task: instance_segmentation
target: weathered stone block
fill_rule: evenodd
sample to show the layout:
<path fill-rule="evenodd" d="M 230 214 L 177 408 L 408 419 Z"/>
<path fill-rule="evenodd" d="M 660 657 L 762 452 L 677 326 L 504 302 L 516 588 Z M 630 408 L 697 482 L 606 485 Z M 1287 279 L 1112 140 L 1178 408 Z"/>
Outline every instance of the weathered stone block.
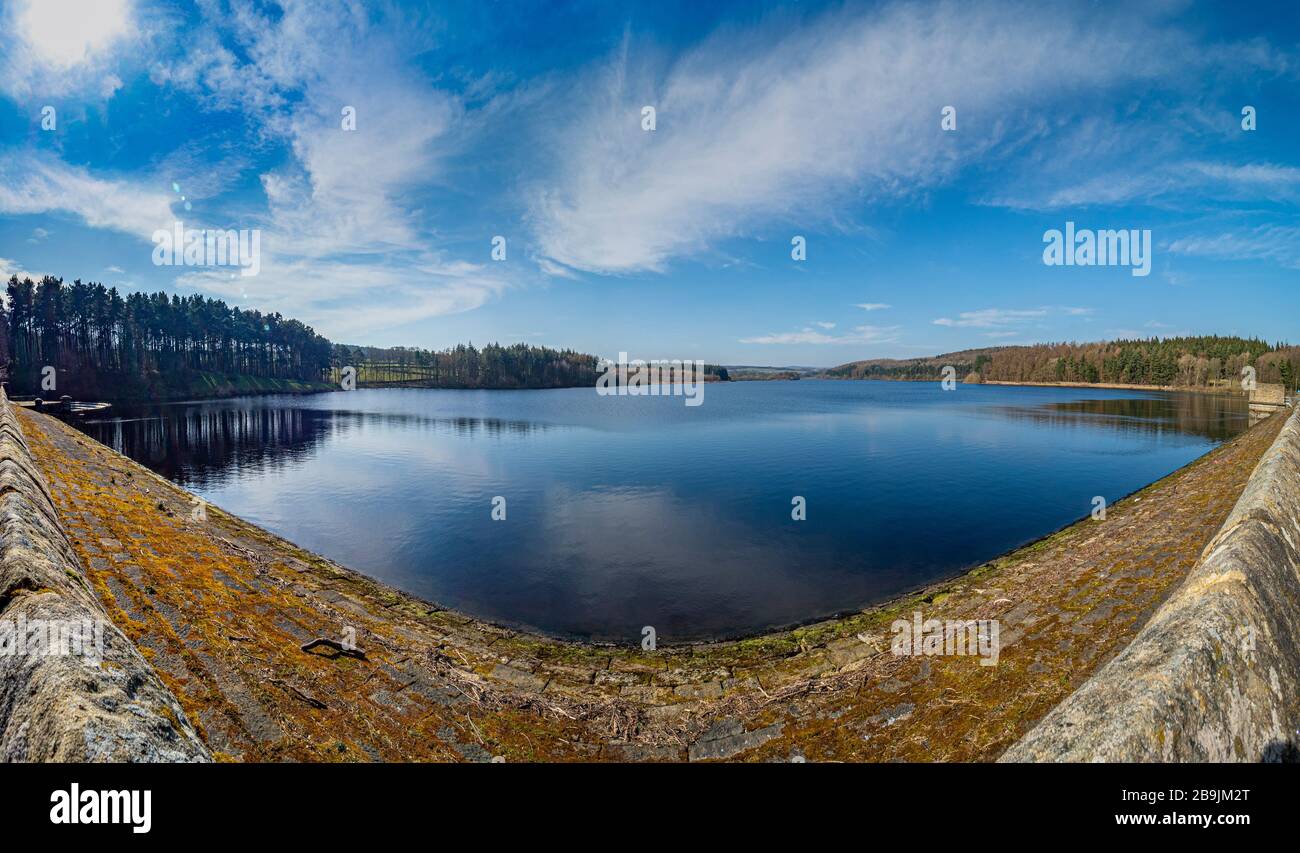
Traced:
<path fill-rule="evenodd" d="M 17 641 L 17 625 L 99 626 L 102 650 L 87 642 L 80 651 L 61 641 L 54 646 L 65 653 L 26 645 L 15 653 L 0 654 L 0 761 L 208 761 L 212 758 L 177 701 L 134 645 L 109 619 L 91 591 L 7 399 L 0 390 L 0 623 L 9 627 L 9 641 Z"/>
<path fill-rule="evenodd" d="M 1300 714 L 1300 410 L 1293 414 L 1252 475 L 1234 509 L 1180 588 L 1162 605 L 1129 646 L 1071 695 L 1001 757 L 1001 761 L 1295 761 Z"/>

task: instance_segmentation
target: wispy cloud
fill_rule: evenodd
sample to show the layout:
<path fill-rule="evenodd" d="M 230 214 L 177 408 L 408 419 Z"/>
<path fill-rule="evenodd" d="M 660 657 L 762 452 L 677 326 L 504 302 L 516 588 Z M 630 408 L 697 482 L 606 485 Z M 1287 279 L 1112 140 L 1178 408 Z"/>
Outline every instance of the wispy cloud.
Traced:
<path fill-rule="evenodd" d="M 983 334 L 987 337 L 1007 337 L 1021 333 L 1027 326 L 1040 325 L 1050 318 L 1057 317 L 1075 318 L 1088 317 L 1094 314 L 1094 308 L 1074 306 L 1048 306 L 1028 309 L 989 308 L 963 312 L 953 317 L 940 317 L 932 321 L 934 325 L 957 328 L 990 328 L 997 330 Z M 1004 327 L 1015 327 L 1016 331 L 1006 332 Z"/>
<path fill-rule="evenodd" d="M 477 308 L 505 291 L 510 284 L 489 265 L 441 261 L 432 257 L 414 264 L 353 264 L 272 256 L 264 260 L 260 275 L 249 278 L 218 271 L 205 270 L 182 274 L 177 283 L 238 303 L 253 304 L 265 310 L 295 311 L 305 319 L 340 336 L 356 335 L 405 324 L 426 317 L 459 313 Z"/>
<path fill-rule="evenodd" d="M 149 257 L 151 234 L 182 219 L 187 227 L 255 228 L 261 231 L 261 274 L 246 280 L 219 269 L 180 270 L 175 284 L 296 316 L 333 335 L 376 329 L 478 308 L 511 287 L 509 266 L 487 267 L 487 236 L 481 256 L 468 260 L 455 257 L 438 236 L 439 224 L 423 206 L 420 190 L 436 184 L 445 173 L 444 160 L 457 143 L 450 138 L 466 113 L 458 97 L 436 86 L 407 59 L 432 46 L 423 27 L 413 26 L 395 6 L 371 13 L 355 4 L 325 12 L 311 3 L 290 3 L 273 12 L 246 0 L 199 5 L 203 21 L 182 49 L 155 60 L 148 76 L 155 85 L 191 96 L 205 112 L 221 116 L 224 129 L 247 128 L 253 149 L 286 152 L 255 173 L 260 195 L 241 182 L 256 161 L 222 139 L 223 160 L 213 161 L 213 140 L 191 138 L 151 167 L 128 175 L 108 175 L 59 160 L 50 154 L 0 148 L 0 214 L 67 214 L 94 228 L 120 232 L 141 240 L 141 258 Z M 167 192 L 176 180 L 194 207 L 181 212 L 177 194 Z M 355 108 L 355 130 L 342 129 L 342 107 Z"/>
<path fill-rule="evenodd" d="M 1019 190 L 1014 194 L 1000 192 L 991 196 L 985 203 L 1025 210 L 1056 210 L 1085 207 L 1104 207 L 1138 203 L 1167 207 L 1192 200 L 1202 206 L 1214 201 L 1295 200 L 1300 197 L 1300 168 L 1270 163 L 1238 163 L 1195 161 L 1165 162 L 1146 162 L 1151 153 L 1135 153 L 1127 164 L 1112 166 L 1109 157 L 1089 170 L 1080 160 L 1085 156 L 1080 151 L 1079 158 L 1065 155 L 1062 159 L 1072 165 L 1072 174 L 1092 172 L 1086 178 L 1063 180 L 1053 175 L 1041 176 L 1038 182 L 1044 186 Z M 1114 128 L 1117 137 L 1127 139 L 1133 151 L 1139 151 L 1155 128 Z M 1162 146 L 1152 143 L 1148 148 L 1159 151 Z M 1135 169 L 1134 159 L 1142 164 Z"/>
<path fill-rule="evenodd" d="M 508 288 L 507 272 L 452 257 L 433 237 L 435 225 L 412 201 L 412 190 L 437 182 L 450 145 L 448 137 L 465 115 L 461 101 L 401 63 L 404 56 L 427 48 L 418 31 L 351 6 L 338 15 L 324 15 L 309 4 L 289 4 L 279 16 L 264 14 L 251 4 L 234 3 L 230 22 L 214 9 L 210 32 L 223 32 L 243 49 L 238 55 L 212 36 L 199 40 L 183 58 L 154 67 L 154 79 L 194 94 L 212 108 L 242 111 L 264 137 L 288 146 L 294 157 L 259 176 L 266 207 L 247 211 L 240 219 L 264 230 L 262 271 L 253 282 L 230 282 L 228 275 L 200 273 L 184 276 L 180 283 L 236 299 L 246 296 L 293 312 L 335 334 L 380 328 L 479 307 Z M 355 130 L 342 129 L 342 108 L 355 109 Z"/>
<path fill-rule="evenodd" d="M 1198 173 L 1217 182 L 1225 182 L 1236 185 L 1246 185 L 1254 187 L 1274 187 L 1292 190 L 1300 187 L 1300 168 L 1269 163 L 1235 164 L 1199 162 L 1189 165 Z"/>
<path fill-rule="evenodd" d="M 1206 236 L 1187 237 L 1174 240 L 1167 246 L 1167 251 L 1176 254 L 1202 256 L 1231 260 L 1263 260 L 1275 262 L 1289 268 L 1300 268 L 1300 226 L 1269 224 Z"/>
<path fill-rule="evenodd" d="M 16 153 L 0 154 L 0 214 L 36 214 L 54 211 L 75 215 L 91 227 L 108 229 L 132 235 L 147 241 L 156 229 L 169 227 L 174 218 L 170 207 L 172 200 L 166 193 L 154 190 L 136 180 L 92 176 L 89 171 L 48 156 Z"/>
<path fill-rule="evenodd" d="M 1007 117 L 1053 95 L 1168 75 L 1179 63 L 1184 36 L 1154 28 L 1135 14 L 1096 17 L 1066 7 L 1031 4 L 972 5 L 945 3 L 839 10 L 800 27 L 773 27 L 712 38 L 664 69 L 636 61 L 635 45 L 626 44 L 609 67 L 580 82 L 590 109 L 562 135 L 561 160 L 554 183 L 536 192 L 530 215 L 543 255 L 567 266 L 607 274 L 663 269 L 672 259 L 704 252 L 721 240 L 782 223 L 816 223 L 863 199 L 891 199 L 945 183 L 971 161 L 985 162 L 993 146 L 1006 143 L 1015 122 L 964 124 L 959 146 L 939 130 L 939 107 L 959 103 L 962 115 Z M 647 133 L 640 126 L 642 104 L 657 107 L 657 130 Z M 1021 135 L 1037 133 L 1035 119 L 1027 115 Z"/>
<path fill-rule="evenodd" d="M 810 327 L 794 332 L 779 333 L 740 339 L 740 343 L 753 344 L 868 344 L 891 343 L 899 340 L 900 326 L 875 326 L 863 325 L 855 327 L 851 333 L 839 335 L 830 335 Z"/>
<path fill-rule="evenodd" d="M 891 307 L 891 305 L 884 303 L 859 303 L 854 306 L 869 311 L 874 311 L 887 309 Z"/>
<path fill-rule="evenodd" d="M 1048 315 L 1047 309 L 1009 309 L 989 308 L 972 311 L 962 312 L 955 318 L 941 317 L 932 321 L 936 325 L 951 327 L 966 327 L 983 328 L 1023 323 L 1027 320 L 1041 319 Z"/>

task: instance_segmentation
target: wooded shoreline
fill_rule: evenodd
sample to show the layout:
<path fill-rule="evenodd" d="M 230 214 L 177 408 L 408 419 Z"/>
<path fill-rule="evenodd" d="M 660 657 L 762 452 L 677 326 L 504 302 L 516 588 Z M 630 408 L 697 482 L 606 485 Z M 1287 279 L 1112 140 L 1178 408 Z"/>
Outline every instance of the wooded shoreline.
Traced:
<path fill-rule="evenodd" d="M 1210 386 L 1143 385 L 1118 383 L 1058 382 L 1038 382 L 985 380 L 976 384 L 1021 387 L 1101 388 L 1105 389 L 1149 391 L 1182 392 L 1231 396 L 1245 396 L 1246 392 L 1238 388 Z"/>

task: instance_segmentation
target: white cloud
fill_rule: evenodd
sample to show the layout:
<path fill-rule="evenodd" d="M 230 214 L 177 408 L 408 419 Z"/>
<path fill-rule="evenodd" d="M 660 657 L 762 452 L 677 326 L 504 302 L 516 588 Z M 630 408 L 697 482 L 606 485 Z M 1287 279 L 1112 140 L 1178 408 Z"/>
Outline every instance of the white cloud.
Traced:
<path fill-rule="evenodd" d="M 16 18 L 17 32 L 31 49 L 35 60 L 60 68 L 67 68 L 84 62 L 92 55 L 105 49 L 130 29 L 129 6 L 126 0 L 28 0 L 18 4 Z"/>
<path fill-rule="evenodd" d="M 441 180 L 444 158 L 455 143 L 448 137 L 465 115 L 461 103 L 400 63 L 423 46 L 412 46 L 399 21 L 376 22 L 357 7 L 336 15 L 323 15 L 307 4 L 287 5 L 279 18 L 263 17 L 255 6 L 233 3 L 233 21 L 213 20 L 213 26 L 226 26 L 248 58 L 242 59 L 212 36 L 201 40 L 179 61 L 154 67 L 154 81 L 184 89 L 215 109 L 243 111 L 266 137 L 289 147 L 293 156 L 285 165 L 259 175 L 266 206 L 240 217 L 239 226 L 262 228 L 262 273 L 243 282 L 223 273 L 186 275 L 183 283 L 226 298 L 273 307 L 317 325 L 328 335 L 361 334 L 427 317 L 475 309 L 510 286 L 506 269 L 454 260 L 436 247 L 440 241 L 425 211 L 412 206 L 413 191 Z M 344 106 L 355 110 L 355 130 L 342 129 Z"/>
<path fill-rule="evenodd" d="M 774 223 L 833 222 L 835 213 L 861 201 L 908 196 L 948 180 L 967 163 L 979 161 L 1017 125 L 1009 120 L 1018 110 L 1069 93 L 1162 74 L 1178 60 L 1164 50 L 1171 40 L 1130 15 L 1085 17 L 1062 7 L 1013 4 L 996 6 L 952 3 L 851 9 L 825 14 L 807 25 L 720 34 L 662 70 L 635 65 L 628 44 L 610 67 L 575 86 L 590 108 L 561 135 L 556 180 L 534 193 L 529 214 L 543 255 L 573 268 L 606 273 L 663 270 L 672 259 L 709 250 L 721 239 L 753 233 Z M 961 145 L 939 129 L 939 109 L 946 104 L 959 104 Z M 657 106 L 657 130 L 642 131 L 639 111 L 646 102 Z"/>
<path fill-rule="evenodd" d="M 459 102 L 401 66 L 405 46 L 401 34 L 370 21 L 360 9 L 350 8 L 328 16 L 308 4 L 288 4 L 278 17 L 264 17 L 251 4 L 235 2 L 229 16 L 215 8 L 208 21 L 237 40 L 248 57 L 243 61 L 209 32 L 180 60 L 154 66 L 154 80 L 192 93 L 213 108 L 243 111 L 264 134 L 290 146 L 294 156 L 285 166 L 260 176 L 270 212 L 266 230 L 280 232 L 298 256 L 313 257 L 424 248 L 427 239 L 416 211 L 405 208 L 398 198 L 438 178 L 438 143 L 461 115 Z M 343 107 L 355 110 L 355 131 L 342 129 Z"/>
<path fill-rule="evenodd" d="M 366 333 L 436 315 L 470 310 L 501 294 L 510 284 L 505 268 L 457 261 L 437 248 L 439 241 L 426 212 L 412 206 L 412 190 L 438 181 L 448 133 L 463 113 L 458 102 L 403 65 L 419 35 L 406 34 L 398 21 L 379 22 L 357 6 L 326 16 L 309 4 L 288 4 L 274 17 L 244 0 L 200 6 L 208 19 L 180 59 L 156 63 L 151 72 L 154 83 L 188 92 L 209 110 L 240 111 L 265 144 L 284 147 L 293 155 L 259 177 L 264 199 L 228 201 L 253 161 L 236 150 L 213 163 L 208 139 L 182 145 L 155 166 L 156 176 L 139 175 L 131 180 L 105 177 L 42 155 L 0 155 L 0 214 L 68 213 L 93 226 L 140 237 L 143 260 L 153 232 L 181 218 L 189 228 L 214 227 L 261 230 L 261 273 L 246 279 L 225 268 L 178 269 L 177 285 L 304 319 L 331 335 Z M 195 209 L 172 213 L 171 181 L 179 181 Z M 343 106 L 355 107 L 356 130 L 342 129 Z"/>
<path fill-rule="evenodd" d="M 138 22 L 132 19 L 130 0 L 20 0 L 0 9 L 0 90 L 20 99 L 32 97 L 61 98 L 75 93 L 92 94 L 106 101 L 123 85 L 120 77 L 108 71 L 113 61 L 138 44 Z"/>
<path fill-rule="evenodd" d="M 1240 185 L 1286 187 L 1292 188 L 1300 186 L 1300 168 L 1267 163 L 1244 164 L 1240 165 L 1217 163 L 1200 162 L 1191 165 L 1197 172 L 1217 182 L 1227 182 Z"/>
<path fill-rule="evenodd" d="M 835 328 L 837 324 L 833 322 L 822 321 L 818 321 L 813 324 L 819 327 L 828 330 Z"/>
<path fill-rule="evenodd" d="M 1040 308 L 1020 309 L 989 308 L 959 313 L 956 317 L 940 317 L 932 321 L 934 325 L 953 328 L 988 329 L 981 336 L 999 340 L 1021 336 L 1033 328 L 1041 329 L 1048 328 L 1046 320 L 1063 318 L 1091 322 L 1094 309 L 1089 307 L 1069 306 L 1049 306 Z"/>
<path fill-rule="evenodd" d="M 428 47 L 417 28 L 404 28 L 403 21 L 354 6 L 326 15 L 310 4 L 292 3 L 273 14 L 243 0 L 199 6 L 207 19 L 179 58 L 156 62 L 149 73 L 155 84 L 187 92 L 209 110 L 242 112 L 261 144 L 287 149 L 292 156 L 260 175 L 262 200 L 235 193 L 254 160 L 236 149 L 213 162 L 211 140 L 196 137 L 132 180 L 95 174 L 44 155 L 0 155 L 0 214 L 68 213 L 92 226 L 131 234 L 143 240 L 142 260 L 152 233 L 182 218 L 188 228 L 216 227 L 261 230 L 261 273 L 248 279 L 223 268 L 178 269 L 178 285 L 297 317 L 332 335 L 367 331 L 478 307 L 510 287 L 506 264 L 492 267 L 455 260 L 437 246 L 442 242 L 415 192 L 440 180 L 450 143 L 446 136 L 464 114 L 460 103 L 405 63 Z M 194 210 L 172 213 L 171 181 L 179 181 Z M 342 107 L 355 107 L 356 130 L 342 129 Z M 109 91 L 123 85 L 115 76 L 104 84 Z"/>
<path fill-rule="evenodd" d="M 779 333 L 740 339 L 740 343 L 755 344 L 856 344 L 891 343 L 898 341 L 900 326 L 883 327 L 863 325 L 855 327 L 852 333 L 840 335 L 829 335 L 809 327 L 796 332 Z"/>
<path fill-rule="evenodd" d="M 0 286 L 4 286 L 12 275 L 21 278 L 30 278 L 34 281 L 38 281 L 47 274 L 46 273 L 27 270 L 21 264 L 14 260 L 5 258 L 0 258 Z"/>
<path fill-rule="evenodd" d="M 1047 309 L 1004 309 L 990 308 L 973 311 L 961 312 L 955 319 L 943 317 L 933 320 L 934 325 L 953 327 L 971 327 L 982 328 L 1023 323 L 1024 321 L 1045 318 L 1048 313 Z"/>
<path fill-rule="evenodd" d="M 1030 175 L 1024 183 L 1041 185 L 1018 190 L 1016 195 L 997 193 L 986 204 L 1028 210 L 1054 210 L 1092 206 L 1112 206 L 1136 203 L 1177 207 L 1180 199 L 1194 199 L 1197 204 L 1218 201 L 1269 199 L 1287 201 L 1300 197 L 1300 168 L 1269 163 L 1237 164 L 1205 161 L 1147 162 L 1145 154 L 1168 160 L 1168 155 L 1149 135 L 1162 131 L 1137 125 L 1123 128 L 1115 127 L 1110 131 L 1133 146 L 1128 163 L 1116 170 L 1105 163 L 1086 164 L 1064 151 L 1056 168 L 1067 168 L 1071 172 L 1088 171 L 1093 174 L 1085 180 L 1066 179 L 1052 172 Z"/>
<path fill-rule="evenodd" d="M 1261 260 L 1270 261 L 1289 268 L 1300 268 L 1300 227 L 1270 224 L 1205 236 L 1198 236 L 1176 239 L 1169 244 L 1167 251 L 1176 254 L 1211 257 L 1229 260 Z"/>
<path fill-rule="evenodd" d="M 868 311 L 872 311 L 888 309 L 891 305 L 884 303 L 860 303 L 854 306 Z"/>
<path fill-rule="evenodd" d="M 544 275 L 554 278 L 564 278 L 572 280 L 577 280 L 578 276 L 574 271 L 562 265 L 553 262 L 546 258 L 533 258 L 534 262 L 537 263 L 539 269 Z"/>
<path fill-rule="evenodd" d="M 278 311 L 306 322 L 335 337 L 362 335 L 431 317 L 474 310 L 505 291 L 511 284 L 489 264 L 445 262 L 433 254 L 402 264 L 372 261 L 352 263 L 327 259 L 288 259 L 279 255 L 264 255 L 260 273 L 246 278 L 225 269 L 200 269 L 185 273 L 176 279 L 179 287 L 193 288 L 237 304 L 254 306 L 264 311 Z"/>
<path fill-rule="evenodd" d="M 173 219 L 170 208 L 171 198 L 165 193 L 152 190 L 135 182 L 122 179 L 94 177 L 87 170 L 44 156 L 20 154 L 0 155 L 0 213 L 13 214 L 69 213 L 78 217 L 91 227 L 108 229 L 133 235 L 147 242 L 156 229 L 170 227 Z"/>

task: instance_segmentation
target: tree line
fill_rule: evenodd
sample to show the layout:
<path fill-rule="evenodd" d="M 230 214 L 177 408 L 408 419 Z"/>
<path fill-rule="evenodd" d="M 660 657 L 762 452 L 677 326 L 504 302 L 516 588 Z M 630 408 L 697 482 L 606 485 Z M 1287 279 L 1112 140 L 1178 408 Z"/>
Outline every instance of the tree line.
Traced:
<path fill-rule="evenodd" d="M 358 384 L 403 384 L 445 388 L 487 388 L 508 389 L 573 387 L 594 384 L 600 373 L 597 357 L 568 349 L 560 350 L 520 343 L 511 345 L 489 344 L 479 348 L 470 343 L 438 350 L 406 347 L 385 348 L 339 344 L 333 347 L 331 363 L 335 368 L 351 366 L 357 369 Z"/>
<path fill-rule="evenodd" d="M 1068 382 L 1196 387 L 1238 387 L 1244 366 L 1255 367 L 1257 382 L 1282 384 L 1293 391 L 1300 376 L 1300 349 L 1280 342 L 1271 345 L 1259 339 L 1228 336 L 1191 336 L 1167 338 L 1131 339 L 1092 343 L 1052 343 L 970 350 L 927 358 L 854 362 L 830 369 L 823 374 L 831 378 L 927 380 L 939 379 L 943 367 L 951 364 L 965 381 L 1046 382 Z"/>
<path fill-rule="evenodd" d="M 197 294 L 188 296 L 136 292 L 124 295 L 101 284 L 44 276 L 38 281 L 10 276 L 0 317 L 0 368 L 11 394 L 53 396 L 66 394 L 83 399 L 129 399 L 150 397 L 203 396 L 214 383 L 194 377 L 253 377 L 309 383 L 337 382 L 343 366 L 355 366 L 359 385 L 414 385 L 445 388 L 547 388 L 593 386 L 602 370 L 595 355 L 524 344 L 461 344 L 441 350 L 405 347 L 385 348 L 334 344 L 302 322 L 276 314 L 238 308 Z M 714 366 L 705 369 L 716 378 L 727 378 L 723 370 Z M 56 381 L 48 382 L 51 367 Z M 269 391 L 281 386 L 262 385 Z"/>
<path fill-rule="evenodd" d="M 560 350 L 521 343 L 506 345 L 492 342 L 478 349 L 471 342 L 439 350 L 405 347 L 386 348 L 340 344 L 334 347 L 332 362 L 335 372 L 348 365 L 356 368 L 358 385 L 402 385 L 443 388 L 531 389 L 593 386 L 603 371 L 599 357 L 569 349 Z M 705 376 L 711 379 L 725 381 L 729 378 L 726 369 L 715 365 L 705 365 Z"/>
<path fill-rule="evenodd" d="M 116 389 L 175 385 L 174 378 L 197 372 L 319 382 L 330 363 L 332 344 L 307 325 L 279 314 L 228 306 L 222 301 L 197 295 L 185 296 L 137 292 L 123 296 L 115 288 L 46 276 L 37 281 L 11 275 L 6 289 L 4 310 L 0 315 L 0 365 L 5 370 L 11 394 L 49 394 L 46 367 L 54 367 L 58 393 L 113 395 Z"/>

